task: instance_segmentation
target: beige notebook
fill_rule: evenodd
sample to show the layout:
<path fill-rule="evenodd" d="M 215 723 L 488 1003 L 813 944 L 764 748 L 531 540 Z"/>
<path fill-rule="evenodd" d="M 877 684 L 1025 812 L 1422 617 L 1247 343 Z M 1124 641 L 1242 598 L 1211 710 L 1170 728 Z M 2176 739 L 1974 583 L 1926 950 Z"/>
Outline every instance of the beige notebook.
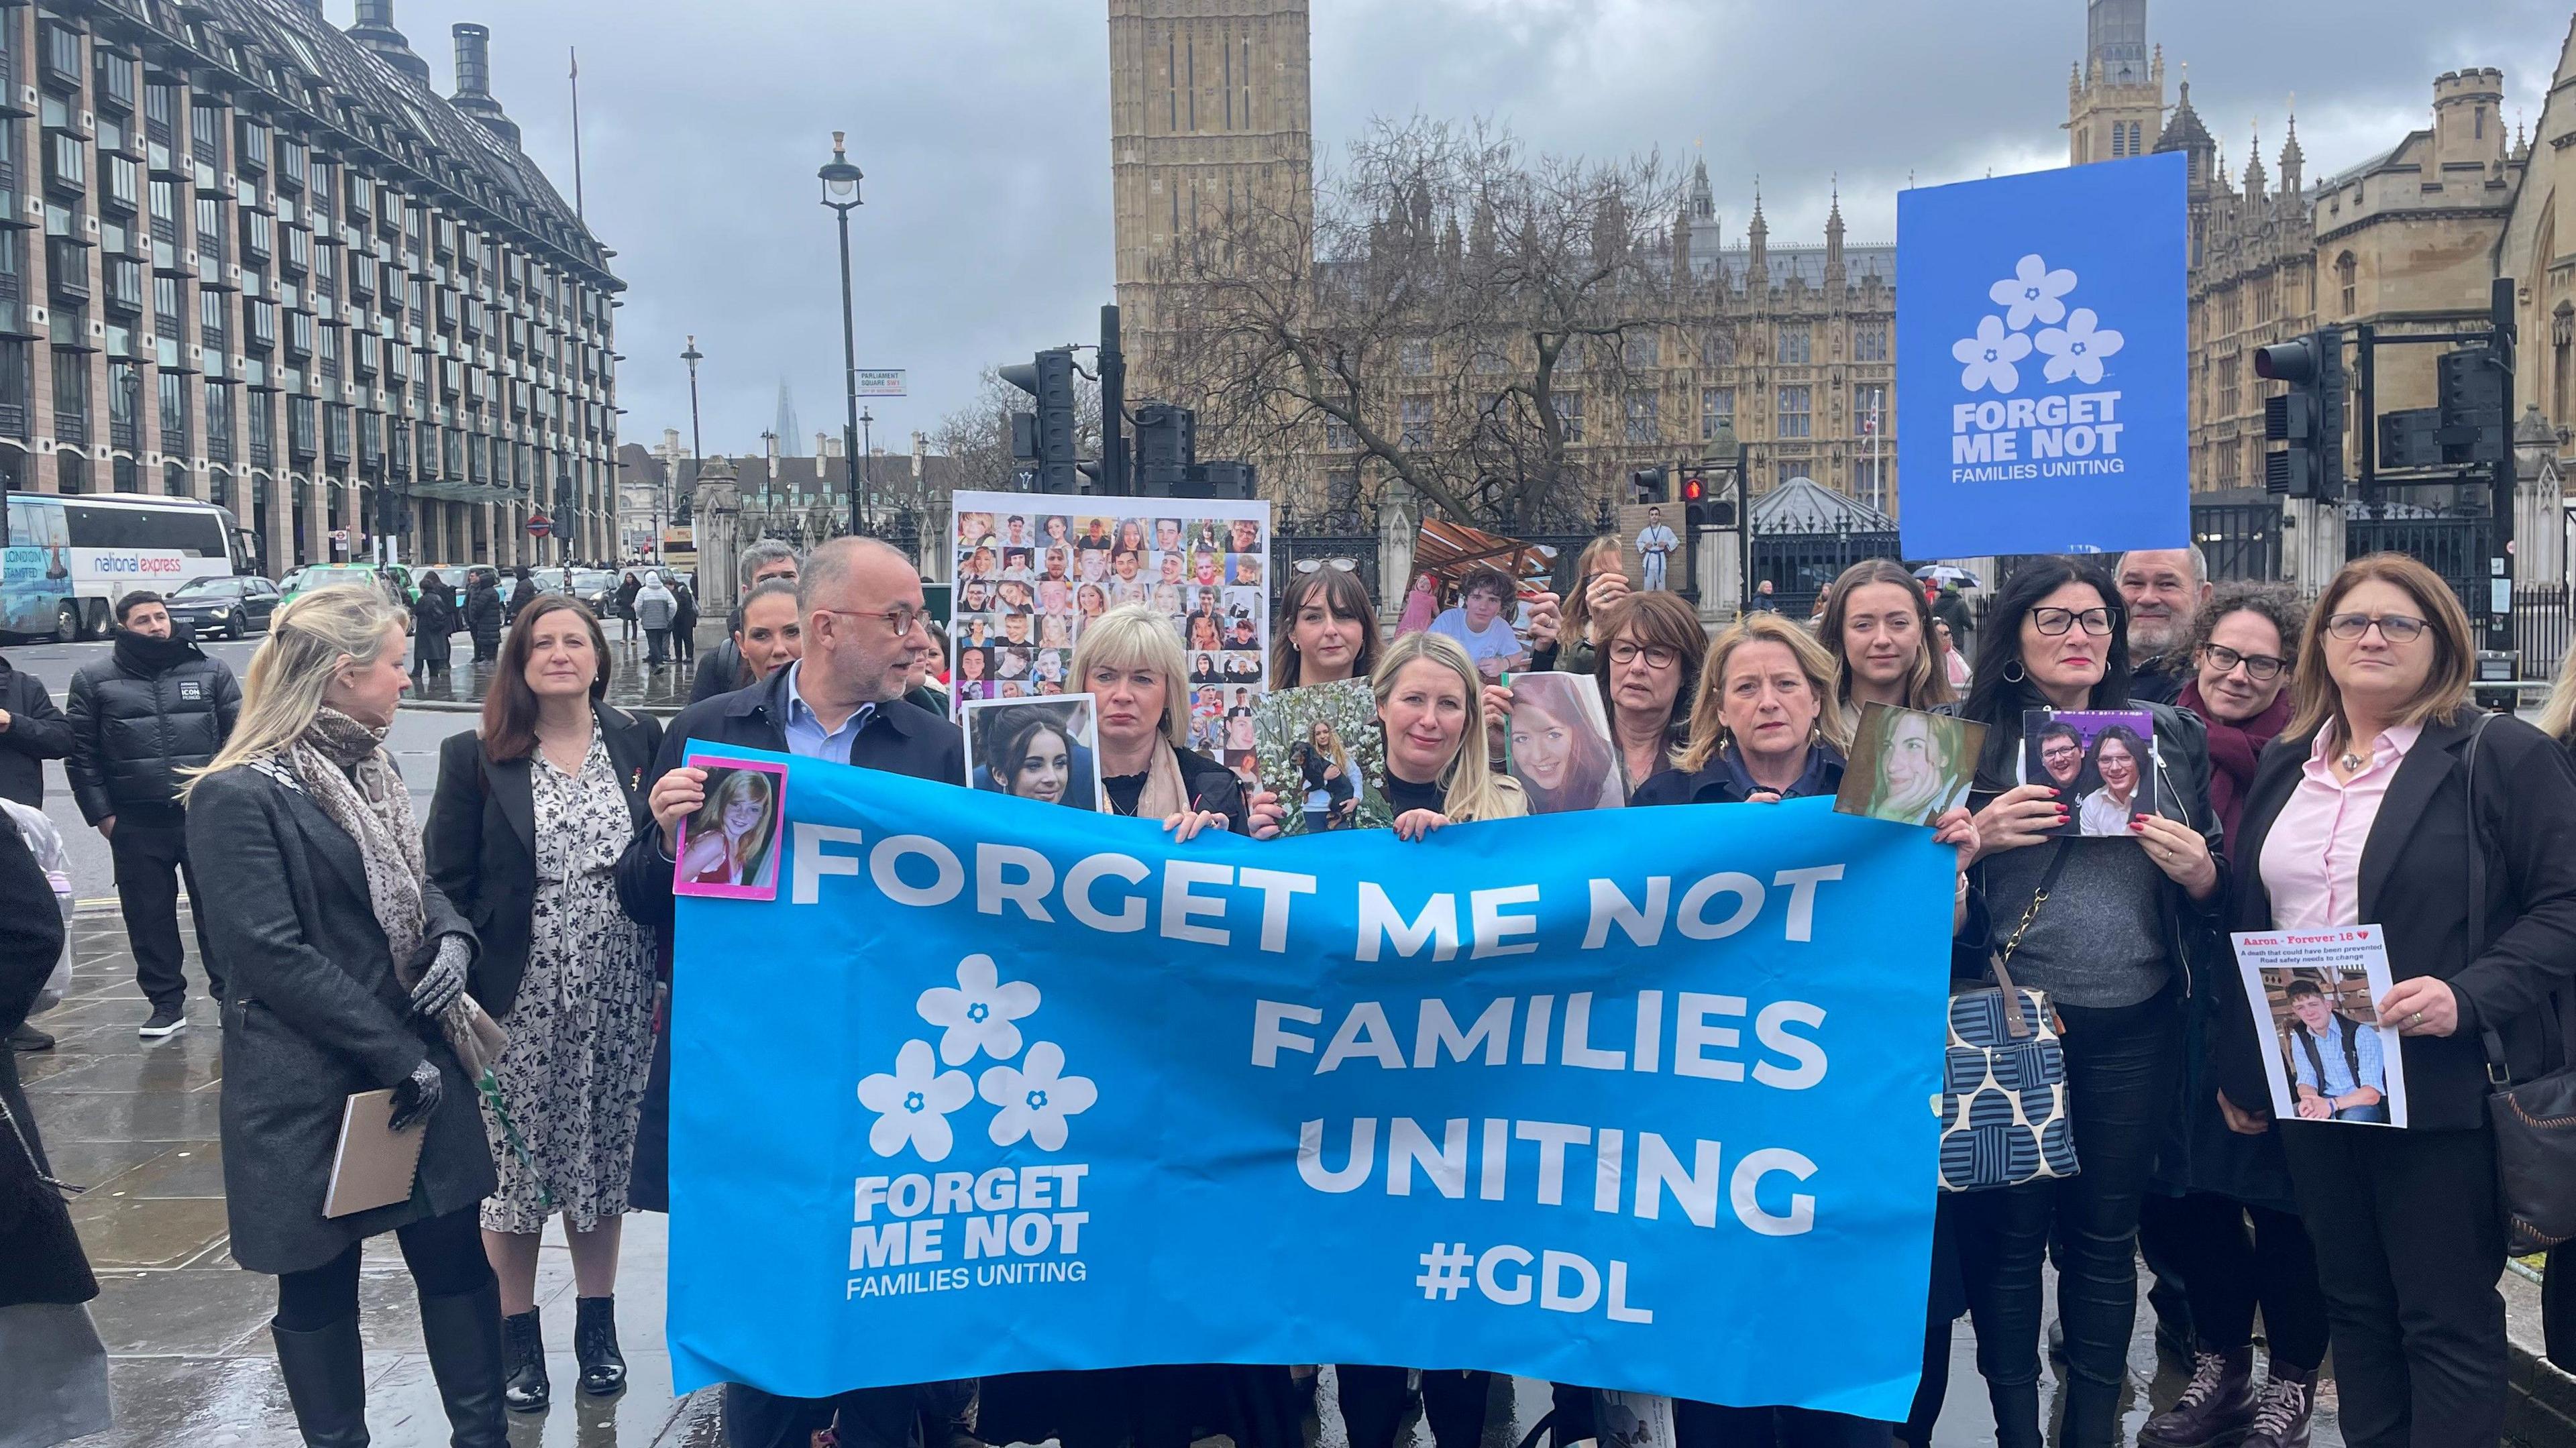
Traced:
<path fill-rule="evenodd" d="M 410 1196 L 425 1138 L 425 1122 L 416 1122 L 398 1134 L 389 1128 L 393 1090 L 377 1090 L 348 1096 L 324 1209 L 325 1218 L 335 1218 L 405 1201 Z"/>

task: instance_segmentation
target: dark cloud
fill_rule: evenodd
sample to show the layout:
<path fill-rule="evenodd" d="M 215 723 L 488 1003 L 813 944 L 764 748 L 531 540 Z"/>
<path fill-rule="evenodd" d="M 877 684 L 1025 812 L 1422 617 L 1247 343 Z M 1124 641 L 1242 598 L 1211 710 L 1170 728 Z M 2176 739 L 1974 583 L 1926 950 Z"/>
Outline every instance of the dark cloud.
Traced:
<path fill-rule="evenodd" d="M 397 0 L 397 20 L 447 89 L 452 21 L 490 24 L 495 90 L 558 187 L 572 190 L 566 48 L 581 47 L 586 213 L 630 287 L 618 326 L 623 436 L 646 443 L 689 423 L 683 335 L 697 333 L 708 447 L 753 449 L 787 378 L 806 433 L 840 426 L 841 360 L 837 250 L 814 174 L 840 127 L 868 181 L 853 227 L 860 365 L 909 367 L 914 397 L 875 405 L 877 443 L 894 450 L 972 396 L 978 369 L 1056 342 L 1090 339 L 1112 283 L 1105 4 L 1098 0 L 943 0 L 929 4 L 763 0 Z M 2083 52 L 2084 10 L 2075 0 L 1824 0 L 1791 6 L 1720 0 L 1314 0 L 1314 105 L 1320 151 L 1337 149 L 1376 116 L 1492 114 L 1537 149 L 1598 155 L 1657 149 L 1679 166 L 1704 153 L 1729 230 L 1741 231 L 1757 173 L 1775 241 L 1817 236 L 1834 174 L 1854 241 L 1891 238 L 1897 189 L 2061 163 L 2068 66 Z M 2312 178 L 2367 159 L 2428 122 L 2432 76 L 2460 65 L 2503 67 L 2513 107 L 2535 117 L 2570 21 L 2567 8 L 2522 0 L 2445 7 L 2416 0 L 2347 0 L 2334 6 L 2155 0 L 2149 25 L 2176 82 L 2188 60 L 2195 105 L 2241 171 L 2254 126 L 2271 168 L 2292 92 Z"/>

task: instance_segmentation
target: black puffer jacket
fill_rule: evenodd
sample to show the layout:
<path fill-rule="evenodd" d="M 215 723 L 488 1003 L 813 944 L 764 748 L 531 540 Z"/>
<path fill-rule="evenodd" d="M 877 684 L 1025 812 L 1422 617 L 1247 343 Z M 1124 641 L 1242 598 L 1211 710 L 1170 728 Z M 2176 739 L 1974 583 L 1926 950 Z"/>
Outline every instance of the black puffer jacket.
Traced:
<path fill-rule="evenodd" d="M 10 714 L 10 727 L 0 731 L 0 797 L 41 808 L 44 784 L 43 760 L 68 756 L 72 746 L 71 726 L 39 679 L 14 668 L 6 658 L 0 658 L 0 709 Z"/>
<path fill-rule="evenodd" d="M 209 658 L 190 641 L 119 632 L 112 656 L 80 669 L 70 688 L 68 711 L 73 737 L 68 769 L 76 801 L 88 823 L 123 814 L 171 822 L 179 818 L 180 769 L 202 767 L 214 757 L 233 728 L 241 703 L 240 685 L 227 665 Z"/>

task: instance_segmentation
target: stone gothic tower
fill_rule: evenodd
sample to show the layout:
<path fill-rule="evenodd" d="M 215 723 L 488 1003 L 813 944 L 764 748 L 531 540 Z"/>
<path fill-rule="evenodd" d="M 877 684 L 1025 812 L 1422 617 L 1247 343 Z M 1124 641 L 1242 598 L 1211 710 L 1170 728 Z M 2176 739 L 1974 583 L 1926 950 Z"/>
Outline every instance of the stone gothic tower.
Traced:
<path fill-rule="evenodd" d="M 2088 54 L 2070 78 L 2069 109 L 2070 165 L 2147 154 L 2162 128 L 2164 68 L 2160 48 L 2150 49 L 2146 39 L 2146 0 L 2088 0 Z"/>
<path fill-rule="evenodd" d="M 1309 0 L 1109 0 L 1115 277 L 1123 324 L 1148 358 L 1154 324 L 1151 288 L 1161 257 L 1230 205 L 1303 218 L 1311 214 L 1312 156 Z"/>

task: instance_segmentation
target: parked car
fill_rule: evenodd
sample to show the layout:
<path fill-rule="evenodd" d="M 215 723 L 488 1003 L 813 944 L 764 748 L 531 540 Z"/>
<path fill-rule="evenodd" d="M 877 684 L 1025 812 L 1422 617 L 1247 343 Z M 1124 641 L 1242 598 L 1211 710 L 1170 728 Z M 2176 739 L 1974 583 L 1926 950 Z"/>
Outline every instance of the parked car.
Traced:
<path fill-rule="evenodd" d="M 200 638 L 220 634 L 237 640 L 267 629 L 275 609 L 284 601 L 280 588 L 263 577 L 203 577 L 182 584 L 166 596 L 167 610 L 174 623 L 188 625 Z"/>
<path fill-rule="evenodd" d="M 531 570 L 532 583 L 541 592 L 567 594 L 582 602 L 602 618 L 607 618 L 619 584 L 619 576 L 603 570 L 589 569 L 539 568 Z"/>

